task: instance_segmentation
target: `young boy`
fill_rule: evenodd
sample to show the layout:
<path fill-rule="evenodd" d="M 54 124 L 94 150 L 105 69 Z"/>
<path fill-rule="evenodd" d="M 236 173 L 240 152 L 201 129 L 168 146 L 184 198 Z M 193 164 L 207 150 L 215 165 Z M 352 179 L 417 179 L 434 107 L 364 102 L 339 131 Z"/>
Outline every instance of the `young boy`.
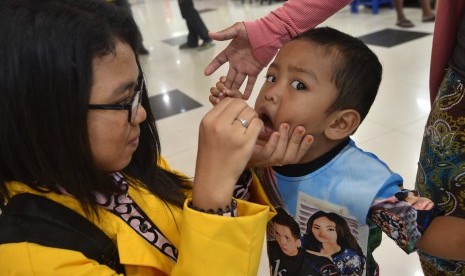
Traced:
<path fill-rule="evenodd" d="M 337 233 L 329 228 L 326 235 L 318 237 L 319 245 L 310 251 L 332 259 L 349 247 L 360 246 L 367 262 L 355 262 L 350 258 L 338 258 L 337 267 L 340 275 L 378 275 L 379 269 L 371 254 L 381 241 L 381 229 L 408 253 L 412 252 L 426 225 L 419 218 L 428 221 L 439 212 L 436 207 L 431 207 L 429 200 L 420 197 L 408 202 L 402 197 L 394 197 L 398 193 L 402 193 L 402 178 L 374 155 L 358 148 L 350 137 L 356 130 L 367 114 L 376 96 L 381 79 L 382 67 L 376 55 L 360 40 L 326 26 L 310 30 L 284 45 L 268 69 L 265 82 L 256 100 L 255 110 L 265 125 L 257 144 L 263 146 L 283 124 L 290 130 L 305 128 L 305 134 L 313 136 L 313 143 L 309 151 L 305 153 L 297 164 L 266 167 L 256 167 L 262 164 L 256 156 L 249 164 L 253 169 L 253 182 L 260 182 L 261 186 L 242 183 L 251 200 L 269 200 L 274 207 L 282 207 L 296 220 L 303 232 L 311 215 L 319 211 L 336 213 L 345 219 L 358 245 L 349 245 L 344 240 L 344 233 Z M 240 91 L 227 91 L 220 81 L 211 91 L 210 101 L 215 105 L 224 95 L 241 97 Z M 427 216 L 417 216 L 417 210 L 423 206 L 430 210 Z M 269 231 L 268 239 L 275 239 L 273 232 Z M 296 138 L 295 130 L 289 140 Z M 248 179 L 244 175 L 241 180 Z"/>

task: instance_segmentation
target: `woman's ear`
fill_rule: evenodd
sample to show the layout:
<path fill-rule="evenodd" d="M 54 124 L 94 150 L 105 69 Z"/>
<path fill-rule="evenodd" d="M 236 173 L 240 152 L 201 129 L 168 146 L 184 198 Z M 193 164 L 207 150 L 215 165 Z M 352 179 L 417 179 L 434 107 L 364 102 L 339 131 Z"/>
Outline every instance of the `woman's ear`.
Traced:
<path fill-rule="evenodd" d="M 333 140 L 339 140 L 348 137 L 356 131 L 361 122 L 361 118 L 360 113 L 353 109 L 347 109 L 345 110 L 337 111 L 332 114 L 330 121 L 324 132 L 327 138 Z"/>

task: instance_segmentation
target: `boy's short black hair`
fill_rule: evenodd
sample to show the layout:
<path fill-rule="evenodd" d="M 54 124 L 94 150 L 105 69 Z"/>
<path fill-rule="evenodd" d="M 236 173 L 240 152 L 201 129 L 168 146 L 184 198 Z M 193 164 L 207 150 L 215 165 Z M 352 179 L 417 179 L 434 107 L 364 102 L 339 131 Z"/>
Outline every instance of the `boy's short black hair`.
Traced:
<path fill-rule="evenodd" d="M 365 118 L 377 94 L 381 80 L 382 72 L 382 67 L 376 55 L 360 40 L 345 33 L 329 27 L 320 27 L 306 31 L 295 38 L 295 40 L 300 40 L 309 41 L 324 48 L 326 55 L 333 57 L 333 73 L 332 78 L 338 92 L 338 96 L 336 100 L 330 107 L 328 112 L 345 109 L 353 109 L 358 111 L 362 120 Z"/>

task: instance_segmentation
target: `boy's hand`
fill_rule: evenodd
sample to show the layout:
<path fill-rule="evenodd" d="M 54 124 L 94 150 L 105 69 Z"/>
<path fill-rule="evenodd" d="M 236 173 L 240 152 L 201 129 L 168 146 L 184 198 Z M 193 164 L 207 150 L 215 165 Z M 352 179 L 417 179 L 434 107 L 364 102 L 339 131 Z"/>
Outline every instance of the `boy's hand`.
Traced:
<path fill-rule="evenodd" d="M 399 200 L 404 201 L 408 203 L 413 207 L 418 210 L 431 210 L 434 206 L 435 205 L 433 201 L 428 198 L 422 197 L 420 197 L 418 191 L 414 190 L 410 190 L 404 189 L 401 186 L 402 190 L 394 195 Z"/>
<path fill-rule="evenodd" d="M 431 200 L 427 198 L 423 197 L 419 197 L 414 195 L 409 192 L 409 195 L 403 200 L 411 204 L 412 206 L 413 207 L 418 210 L 429 210 L 433 208 L 434 206 L 434 202 Z"/>
<path fill-rule="evenodd" d="M 265 144 L 258 142 L 256 146 L 253 154 L 248 164 L 248 167 L 256 167 L 279 166 L 298 163 L 305 155 L 311 147 L 314 140 L 313 135 L 305 135 L 305 127 L 299 126 L 294 129 L 289 138 L 289 126 L 286 122 L 280 125 L 279 132 L 273 133 Z"/>
<path fill-rule="evenodd" d="M 216 84 L 216 86 L 211 88 L 210 91 L 211 95 L 209 96 L 209 100 L 213 106 L 214 106 L 220 102 L 220 101 L 226 97 L 238 98 L 242 98 L 243 96 L 241 92 L 237 89 L 228 89 L 225 84 L 226 80 L 226 76 L 222 76 Z"/>

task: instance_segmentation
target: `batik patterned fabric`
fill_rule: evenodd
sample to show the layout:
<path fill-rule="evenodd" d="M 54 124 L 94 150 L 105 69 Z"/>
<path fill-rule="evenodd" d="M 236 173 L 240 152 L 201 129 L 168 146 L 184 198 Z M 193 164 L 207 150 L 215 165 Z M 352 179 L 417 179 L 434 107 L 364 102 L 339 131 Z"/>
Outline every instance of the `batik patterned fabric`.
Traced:
<path fill-rule="evenodd" d="M 122 173 L 115 172 L 110 175 L 116 185 L 121 188 L 121 193 L 112 195 L 113 196 L 108 197 L 102 194 L 96 194 L 97 203 L 104 208 L 110 211 L 122 219 L 135 230 L 138 234 L 172 260 L 173 262 L 177 262 L 178 251 L 158 228 L 132 199 L 128 193 L 128 184 Z"/>
<path fill-rule="evenodd" d="M 420 192 L 421 196 L 430 198 L 438 205 L 442 206 L 445 211 L 445 215 L 451 215 L 465 219 L 465 98 L 464 84 L 452 69 L 448 69 L 432 107 L 425 129 L 416 182 L 416 189 Z M 465 264 L 461 262 L 442 260 L 426 254 L 420 253 L 420 259 L 426 275 L 465 275 Z"/>

